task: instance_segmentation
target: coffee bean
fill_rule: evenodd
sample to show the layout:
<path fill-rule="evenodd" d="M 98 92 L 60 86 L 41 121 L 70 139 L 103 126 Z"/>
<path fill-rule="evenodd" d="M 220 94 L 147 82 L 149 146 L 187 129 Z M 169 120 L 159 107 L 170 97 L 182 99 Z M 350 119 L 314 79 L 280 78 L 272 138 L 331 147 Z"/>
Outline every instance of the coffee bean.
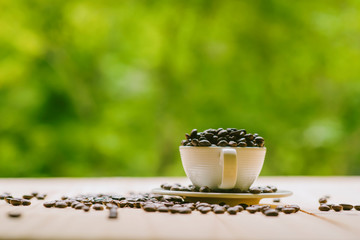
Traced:
<path fill-rule="evenodd" d="M 147 212 L 155 212 L 157 209 L 155 205 L 153 204 L 147 204 L 143 206 L 143 209 Z"/>
<path fill-rule="evenodd" d="M 100 204 L 97 203 L 92 206 L 94 210 L 95 210 L 99 211 L 104 210 L 104 206 Z"/>
<path fill-rule="evenodd" d="M 280 202 L 280 198 L 276 198 L 272 200 L 274 201 L 272 202 L 278 202 L 276 203 Z"/>
<path fill-rule="evenodd" d="M 299 211 L 300 209 L 301 208 L 297 205 L 288 205 L 285 207 L 294 208 L 295 209 L 295 213 Z"/>
<path fill-rule="evenodd" d="M 295 209 L 294 208 L 286 207 L 284 208 L 282 208 L 282 212 L 284 212 L 286 214 L 290 214 L 295 212 Z"/>
<path fill-rule="evenodd" d="M 224 147 L 228 145 L 228 142 L 225 140 L 221 140 L 217 143 L 217 147 L 218 146 Z"/>
<path fill-rule="evenodd" d="M 182 140 L 181 142 L 181 146 L 187 146 L 185 145 L 189 142 L 186 140 Z"/>
<path fill-rule="evenodd" d="M 111 208 L 109 212 L 109 219 L 116 219 L 118 217 L 118 213 L 116 208 Z"/>
<path fill-rule="evenodd" d="M 198 210 L 203 214 L 205 214 L 211 211 L 213 209 L 210 207 L 203 206 L 205 207 L 202 207 Z"/>
<path fill-rule="evenodd" d="M 89 206 L 85 206 L 81 209 L 85 212 L 87 212 L 91 209 L 90 208 Z"/>
<path fill-rule="evenodd" d="M 45 202 L 44 201 L 43 206 L 47 208 L 51 208 L 51 207 L 55 206 L 55 201 L 47 201 L 49 202 Z"/>
<path fill-rule="evenodd" d="M 202 192 L 210 192 L 211 191 L 209 187 L 205 186 L 201 187 L 200 187 L 199 191 Z"/>
<path fill-rule="evenodd" d="M 169 212 L 169 208 L 165 206 L 160 206 L 159 208 L 158 206 L 158 211 L 161 212 Z"/>
<path fill-rule="evenodd" d="M 228 209 L 227 207 L 227 212 L 231 215 L 236 215 L 238 211 L 238 208 L 234 207 L 229 207 Z"/>
<path fill-rule="evenodd" d="M 330 209 L 330 207 L 324 204 L 323 204 L 319 206 L 319 210 L 322 211 L 329 211 Z"/>
<path fill-rule="evenodd" d="M 74 207 L 74 209 L 79 210 L 83 209 L 85 206 L 84 204 L 80 203 L 78 204 Z"/>
<path fill-rule="evenodd" d="M 31 205 L 31 201 L 26 199 L 22 199 L 24 200 L 21 200 L 21 204 L 24 206 L 28 206 Z"/>
<path fill-rule="evenodd" d="M 353 205 L 349 204 L 340 204 L 343 208 L 344 211 L 348 211 L 353 209 Z"/>
<path fill-rule="evenodd" d="M 35 198 L 38 194 L 39 193 L 35 191 L 31 193 Z"/>
<path fill-rule="evenodd" d="M 1 194 L 0 196 L 0 200 L 3 200 L 10 195 L 7 194 Z"/>
<path fill-rule="evenodd" d="M 217 135 L 220 137 L 224 137 L 229 133 L 225 130 L 220 130 L 222 131 L 219 131 Z"/>
<path fill-rule="evenodd" d="M 197 129 L 193 129 L 191 132 L 190 137 L 192 139 L 197 138 L 197 132 L 198 134 Z"/>
<path fill-rule="evenodd" d="M 61 200 L 65 200 L 69 198 L 67 196 L 63 196 L 62 195 Z"/>
<path fill-rule="evenodd" d="M 355 210 L 360 211 L 360 205 L 354 205 Z"/>
<path fill-rule="evenodd" d="M 38 194 L 37 194 L 36 198 L 39 200 L 44 200 L 46 198 L 46 194 L 40 194 L 42 195 Z"/>
<path fill-rule="evenodd" d="M 259 194 L 263 191 L 261 189 L 257 187 L 254 187 L 249 189 L 250 193 L 255 194 Z"/>
<path fill-rule="evenodd" d="M 188 214 L 192 212 L 192 210 L 190 208 L 186 207 L 180 207 L 179 209 L 179 213 L 184 214 Z"/>
<path fill-rule="evenodd" d="M 194 146 L 198 146 L 199 144 L 199 140 L 198 140 L 195 138 L 191 140 L 192 145 Z"/>
<path fill-rule="evenodd" d="M 342 210 L 344 208 L 342 206 L 337 204 L 333 204 L 331 207 L 334 211 L 338 212 Z"/>
<path fill-rule="evenodd" d="M 165 190 L 170 190 L 172 186 L 173 185 L 168 184 L 164 184 L 162 188 Z"/>
<path fill-rule="evenodd" d="M 55 207 L 58 208 L 66 208 L 67 206 L 67 204 L 63 201 L 59 201 L 55 203 Z"/>
<path fill-rule="evenodd" d="M 22 196 L 24 200 L 25 199 L 30 200 L 31 199 L 35 196 L 32 195 L 26 194 Z"/>
<path fill-rule="evenodd" d="M 220 206 L 217 206 L 213 208 L 213 212 L 216 214 L 222 214 L 227 210 L 225 208 Z"/>
<path fill-rule="evenodd" d="M 75 208 L 76 205 L 80 203 L 81 202 L 76 201 L 73 201 L 70 206 L 73 208 Z M 65 202 L 68 206 L 68 203 L 64 201 Z"/>
<path fill-rule="evenodd" d="M 246 134 L 245 137 L 247 141 L 253 141 L 254 140 L 254 136 L 251 134 Z"/>
<path fill-rule="evenodd" d="M 199 141 L 199 146 L 211 146 L 211 143 L 207 140 L 203 140 Z"/>
<path fill-rule="evenodd" d="M 272 192 L 277 192 L 277 190 L 278 190 L 276 186 L 268 185 L 270 186 L 266 186 L 272 190 Z"/>
<path fill-rule="evenodd" d="M 249 213 L 253 214 L 257 212 L 258 210 L 258 208 L 254 207 L 247 207 L 246 209 Z"/>
<path fill-rule="evenodd" d="M 327 203 L 327 199 L 325 198 L 320 198 L 318 201 L 320 204 Z"/>
<path fill-rule="evenodd" d="M 21 199 L 17 198 L 13 198 L 11 199 L 10 200 L 10 204 L 14 206 L 18 206 L 21 205 L 22 201 Z"/>
<path fill-rule="evenodd" d="M 237 208 L 237 211 L 240 212 L 244 210 L 244 208 L 242 206 L 238 205 L 233 207 Z"/>
<path fill-rule="evenodd" d="M 267 210 L 263 213 L 267 216 L 278 216 L 279 215 L 278 211 L 277 211 L 274 209 L 269 209 Z"/>
<path fill-rule="evenodd" d="M 264 193 L 273 193 L 273 190 L 270 188 L 269 187 L 265 187 L 262 191 Z"/>
<path fill-rule="evenodd" d="M 170 207 L 169 210 L 172 214 L 174 214 L 179 212 L 179 209 L 180 207 L 173 206 L 175 207 Z"/>
<path fill-rule="evenodd" d="M 239 147 L 247 147 L 247 143 L 242 141 L 239 141 L 238 144 Z"/>
<path fill-rule="evenodd" d="M 237 146 L 237 142 L 233 141 L 230 141 L 229 144 L 229 146 L 236 147 Z"/>
<path fill-rule="evenodd" d="M 172 191 L 180 191 L 180 186 L 174 185 L 169 189 Z"/>
<path fill-rule="evenodd" d="M 278 205 L 278 207 L 277 205 L 275 209 L 280 212 L 284 209 L 284 206 L 282 205 Z M 294 210 L 295 212 L 295 209 Z"/>
<path fill-rule="evenodd" d="M 10 211 L 12 212 L 8 212 L 8 216 L 11 218 L 17 218 L 21 217 L 21 213 L 16 211 Z"/>

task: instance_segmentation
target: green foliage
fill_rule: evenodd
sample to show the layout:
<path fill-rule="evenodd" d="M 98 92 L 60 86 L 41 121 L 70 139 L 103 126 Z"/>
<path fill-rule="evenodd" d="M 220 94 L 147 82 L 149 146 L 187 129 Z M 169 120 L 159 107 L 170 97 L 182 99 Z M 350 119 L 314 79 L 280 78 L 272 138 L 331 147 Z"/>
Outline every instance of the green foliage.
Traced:
<path fill-rule="evenodd" d="M 359 1 L 227 1 L 161 1 L 90 1 L 62 0 L 12 1 L 0 0 L 0 177 L 64 176 L 142 176 L 183 174 L 178 149 L 179 143 L 192 128 L 203 130 L 207 128 L 230 127 L 244 128 L 264 136 L 268 150 L 262 175 L 285 175 L 302 174 L 319 175 L 342 174 L 360 174 L 360 50 Z"/>

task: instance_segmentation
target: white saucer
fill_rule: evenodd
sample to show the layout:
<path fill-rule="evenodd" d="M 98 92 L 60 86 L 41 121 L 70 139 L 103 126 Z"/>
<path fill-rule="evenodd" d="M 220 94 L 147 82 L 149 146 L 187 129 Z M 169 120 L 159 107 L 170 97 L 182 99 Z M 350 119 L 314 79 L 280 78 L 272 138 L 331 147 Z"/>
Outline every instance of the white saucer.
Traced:
<path fill-rule="evenodd" d="M 205 201 L 210 203 L 214 203 L 225 202 L 228 204 L 233 205 L 241 203 L 254 204 L 258 204 L 261 199 L 266 198 L 279 198 L 291 196 L 293 194 L 291 191 L 283 190 L 279 190 L 273 193 L 262 193 L 258 194 L 246 193 L 225 193 L 203 192 L 176 191 L 166 190 L 160 188 L 154 188 L 151 192 L 156 194 L 167 195 L 174 195 L 183 197 L 187 200 L 196 202 L 197 201 Z"/>

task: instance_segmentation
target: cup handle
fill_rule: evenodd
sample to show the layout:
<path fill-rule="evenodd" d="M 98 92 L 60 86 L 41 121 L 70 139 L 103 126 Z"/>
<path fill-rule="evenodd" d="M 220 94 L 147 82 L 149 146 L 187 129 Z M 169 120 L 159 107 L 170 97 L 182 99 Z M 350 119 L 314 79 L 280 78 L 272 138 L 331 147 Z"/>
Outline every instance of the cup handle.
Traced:
<path fill-rule="evenodd" d="M 234 188 L 237 180 L 237 153 L 235 149 L 222 149 L 220 156 L 220 164 L 222 167 L 222 180 L 220 186 L 219 184 L 219 188 L 224 189 L 229 189 Z"/>

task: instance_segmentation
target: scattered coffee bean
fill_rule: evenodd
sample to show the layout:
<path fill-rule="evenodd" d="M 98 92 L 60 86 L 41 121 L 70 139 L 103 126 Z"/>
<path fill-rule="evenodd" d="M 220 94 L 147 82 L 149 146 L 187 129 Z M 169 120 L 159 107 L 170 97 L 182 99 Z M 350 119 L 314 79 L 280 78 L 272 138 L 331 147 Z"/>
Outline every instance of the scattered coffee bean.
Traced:
<path fill-rule="evenodd" d="M 238 211 L 238 208 L 236 207 L 229 207 L 227 210 L 227 212 L 231 215 L 236 215 Z"/>
<path fill-rule="evenodd" d="M 294 208 L 295 209 L 295 213 L 299 211 L 300 209 L 301 208 L 297 205 L 287 205 L 286 207 Z"/>
<path fill-rule="evenodd" d="M 338 204 L 334 204 L 330 207 L 335 211 L 338 212 L 342 210 L 344 208 L 340 205 Z"/>
<path fill-rule="evenodd" d="M 77 204 L 74 208 L 74 209 L 79 210 L 84 209 L 82 208 L 86 206 L 82 203 Z"/>
<path fill-rule="evenodd" d="M 344 211 L 348 211 L 353 209 L 353 205 L 349 204 L 340 204 L 343 208 Z"/>
<path fill-rule="evenodd" d="M 285 213 L 286 214 L 290 214 L 295 212 L 295 209 L 290 207 L 285 207 L 284 209 L 283 207 L 281 211 Z"/>
<path fill-rule="evenodd" d="M 118 216 L 117 208 L 111 208 L 109 212 L 109 219 L 116 219 Z"/>
<path fill-rule="evenodd" d="M 360 211 L 360 205 L 354 205 L 355 210 Z"/>
<path fill-rule="evenodd" d="M 35 191 L 31 193 L 35 198 L 38 194 L 39 193 Z"/>
<path fill-rule="evenodd" d="M 278 211 L 277 211 L 274 209 L 268 209 L 263 213 L 267 216 L 278 216 L 279 215 Z"/>
<path fill-rule="evenodd" d="M 45 202 L 44 201 L 43 206 L 47 208 L 50 208 L 56 205 L 54 204 L 57 202 L 53 201 L 47 201 L 49 202 Z"/>
<path fill-rule="evenodd" d="M 278 205 L 278 207 L 277 205 L 275 209 L 280 212 L 284 209 L 284 206 L 282 205 Z M 295 209 L 294 210 L 295 212 Z"/>
<path fill-rule="evenodd" d="M 216 214 L 221 214 L 225 213 L 226 209 L 225 208 L 220 206 L 216 206 L 215 208 L 214 206 L 213 212 Z"/>
<path fill-rule="evenodd" d="M 10 199 L 10 204 L 14 206 L 20 206 L 22 202 L 22 200 L 18 198 L 14 198 Z"/>
<path fill-rule="evenodd" d="M 147 212 L 155 212 L 157 209 L 155 205 L 153 204 L 147 204 L 143 206 L 143 209 Z"/>
<path fill-rule="evenodd" d="M 92 206 L 94 210 L 95 210 L 99 211 L 104 210 L 104 206 L 100 204 L 97 203 Z"/>
<path fill-rule="evenodd" d="M 211 211 L 213 209 L 210 207 L 200 207 L 202 208 L 198 209 L 202 214 L 205 214 Z"/>
<path fill-rule="evenodd" d="M 44 200 L 46 198 L 46 194 L 40 194 L 42 195 L 38 194 L 37 193 L 36 198 L 39 200 Z"/>
<path fill-rule="evenodd" d="M 161 212 L 169 212 L 169 208 L 165 206 L 160 206 L 159 208 L 158 206 L 158 211 Z"/>
<path fill-rule="evenodd" d="M 257 212 L 258 210 L 258 208 L 254 207 L 247 207 L 246 209 L 249 213 L 253 214 Z"/>
<path fill-rule="evenodd" d="M 28 206 L 31 205 L 31 201 L 26 199 L 22 199 L 24 200 L 21 200 L 21 204 L 24 206 Z"/>
<path fill-rule="evenodd" d="M 327 198 L 321 198 L 318 200 L 320 204 L 328 203 L 327 202 Z"/>
<path fill-rule="evenodd" d="M 16 211 L 10 211 L 12 212 L 8 212 L 8 216 L 11 218 L 17 218 L 21 217 L 21 213 Z"/>
<path fill-rule="evenodd" d="M 192 212 L 192 210 L 190 208 L 186 207 L 180 207 L 179 209 L 179 213 L 184 214 L 188 214 Z"/>
<path fill-rule="evenodd" d="M 272 200 L 274 201 L 272 202 L 278 202 L 276 203 L 280 202 L 280 198 L 276 198 Z"/>
<path fill-rule="evenodd" d="M 88 206 L 84 206 L 82 209 L 83 211 L 88 212 L 90 209 L 90 207 Z"/>
<path fill-rule="evenodd" d="M 32 199 L 34 196 L 29 194 L 26 194 L 22 196 L 24 198 L 22 199 L 27 199 L 28 200 Z"/>
<path fill-rule="evenodd" d="M 323 204 L 319 206 L 319 210 L 322 211 L 329 211 L 330 209 L 330 207 L 325 204 Z"/>
<path fill-rule="evenodd" d="M 55 207 L 58 208 L 66 208 L 67 206 L 67 204 L 63 201 L 59 201 L 55 203 Z"/>
<path fill-rule="evenodd" d="M 7 196 L 6 198 L 5 196 L 5 201 L 10 204 L 10 202 L 13 198 L 14 197 Z"/>

